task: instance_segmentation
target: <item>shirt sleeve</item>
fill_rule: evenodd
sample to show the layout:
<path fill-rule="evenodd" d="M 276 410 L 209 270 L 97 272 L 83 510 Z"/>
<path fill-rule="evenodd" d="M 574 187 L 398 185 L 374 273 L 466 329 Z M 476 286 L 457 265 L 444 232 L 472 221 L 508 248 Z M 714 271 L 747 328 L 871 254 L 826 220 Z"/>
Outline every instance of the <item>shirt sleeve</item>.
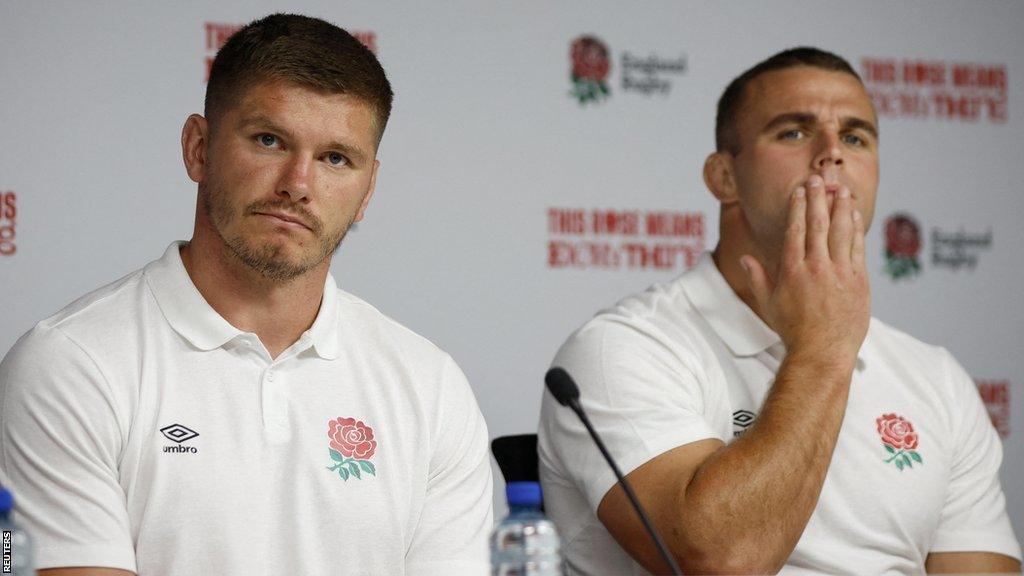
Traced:
<path fill-rule="evenodd" d="M 639 320 L 605 319 L 587 325 L 571 337 L 558 353 L 553 363 L 573 376 L 581 391 L 581 404 L 623 473 L 627 474 L 652 459 L 676 447 L 707 438 L 719 438 L 709 418 L 706 380 L 693 353 L 673 345 L 653 327 Z M 591 509 L 596 511 L 601 501 L 617 480 L 583 425 L 572 411 L 562 407 L 545 390 L 540 425 L 540 452 L 544 466 L 573 481 L 584 495 Z"/>
<path fill-rule="evenodd" d="M 1006 512 L 1005 497 L 1000 485 L 999 470 L 1002 459 L 1002 445 L 974 384 L 968 373 L 946 352 L 944 356 L 946 372 L 953 388 L 954 400 L 953 431 L 955 446 L 948 491 L 930 552 L 955 552 L 970 551 L 993 552 L 1021 559 L 1021 550 Z"/>
<path fill-rule="evenodd" d="M 33 536 L 37 568 L 95 566 L 137 571 L 123 489 L 119 483 L 117 467 L 124 439 L 117 418 L 118 408 L 105 378 L 89 354 L 56 327 L 37 326 L 17 342 L 0 365 L 0 483 L 9 487 L 15 497 L 17 518 Z"/>
<path fill-rule="evenodd" d="M 465 376 L 449 357 L 444 366 L 437 410 L 432 428 L 431 457 L 424 504 L 406 559 L 406 573 L 412 576 L 440 574 L 486 574 L 490 568 L 487 539 L 493 523 L 492 477 L 488 448 L 488 434 L 485 422 Z"/>

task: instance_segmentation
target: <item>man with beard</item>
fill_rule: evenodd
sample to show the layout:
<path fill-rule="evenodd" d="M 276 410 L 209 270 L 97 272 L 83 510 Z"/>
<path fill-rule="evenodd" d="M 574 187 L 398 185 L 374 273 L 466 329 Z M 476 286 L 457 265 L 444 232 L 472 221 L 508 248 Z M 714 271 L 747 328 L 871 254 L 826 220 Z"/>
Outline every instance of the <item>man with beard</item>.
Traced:
<path fill-rule="evenodd" d="M 945 350 L 922 343 L 870 317 L 863 236 L 873 216 L 878 180 L 878 129 L 872 101 L 854 70 L 839 56 L 811 48 L 797 48 L 773 56 L 733 80 L 719 101 L 715 152 L 705 161 L 704 180 L 720 204 L 720 240 L 714 252 L 674 281 L 626 299 L 592 319 L 568 340 L 553 361 L 573 375 L 582 389 L 581 401 L 685 573 L 806 573 L 855 574 L 1020 571 L 1020 549 L 1009 524 L 998 476 L 1002 448 L 971 379 Z M 538 443 L 547 510 L 563 531 L 567 561 L 576 572 L 588 574 L 664 573 L 665 567 L 624 494 L 574 415 L 545 393 Z"/>
<path fill-rule="evenodd" d="M 190 115 L 183 128 L 182 147 L 186 172 L 199 186 L 193 239 L 170 245 L 163 257 L 121 280 L 88 295 L 39 324 L 18 342 L 0 366 L 0 480 L 17 494 L 22 519 L 35 537 L 37 562 L 42 574 L 323 574 L 480 573 L 487 567 L 486 535 L 491 525 L 491 479 L 485 425 L 465 377 L 447 354 L 337 286 L 329 273 L 332 255 L 352 223 L 362 219 L 374 189 L 379 163 L 375 156 L 390 110 L 393 91 L 376 57 L 348 33 L 319 19 L 277 14 L 252 23 L 231 37 L 213 61 L 204 116 Z"/>

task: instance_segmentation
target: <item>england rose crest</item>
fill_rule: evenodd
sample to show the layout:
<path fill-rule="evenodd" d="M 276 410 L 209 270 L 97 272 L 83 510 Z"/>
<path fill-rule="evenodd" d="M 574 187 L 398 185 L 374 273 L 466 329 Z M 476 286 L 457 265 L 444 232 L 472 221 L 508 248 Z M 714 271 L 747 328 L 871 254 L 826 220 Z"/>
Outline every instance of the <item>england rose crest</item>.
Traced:
<path fill-rule="evenodd" d="M 358 479 L 362 479 L 363 472 L 375 477 L 376 467 L 370 460 L 374 455 L 377 445 L 372 428 L 361 421 L 351 418 L 339 417 L 328 422 L 329 454 L 334 464 L 326 468 L 338 474 L 340 478 L 347 481 L 351 475 Z"/>
<path fill-rule="evenodd" d="M 573 84 L 572 95 L 578 99 L 581 104 L 599 101 L 610 96 L 610 90 L 606 81 L 611 68 L 611 63 L 607 46 L 599 39 L 591 35 L 585 35 L 577 38 L 571 43 L 570 55 L 572 67 L 570 76 Z"/>
<path fill-rule="evenodd" d="M 912 424 L 903 417 L 892 413 L 882 415 L 876 419 L 876 426 L 884 447 L 889 456 L 884 462 L 893 464 L 901 471 L 905 468 L 912 468 L 914 463 L 923 464 L 923 459 L 917 451 L 919 438 Z"/>
<path fill-rule="evenodd" d="M 914 219 L 905 213 L 897 213 L 887 219 L 885 224 L 886 260 L 886 271 L 894 280 L 921 272 L 918 257 L 921 247 L 921 239 L 920 228 Z"/>

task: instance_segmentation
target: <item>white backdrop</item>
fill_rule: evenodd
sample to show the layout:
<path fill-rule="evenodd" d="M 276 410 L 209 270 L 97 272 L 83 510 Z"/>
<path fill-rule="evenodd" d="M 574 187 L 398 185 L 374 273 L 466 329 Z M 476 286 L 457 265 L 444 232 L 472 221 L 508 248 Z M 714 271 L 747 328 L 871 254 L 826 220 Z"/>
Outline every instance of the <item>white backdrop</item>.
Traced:
<path fill-rule="evenodd" d="M 809 43 L 843 54 L 863 73 L 882 110 L 882 179 L 875 222 L 869 233 L 874 314 L 926 341 L 948 347 L 978 381 L 1004 436 L 1003 481 L 1017 535 L 1024 534 L 1024 449 L 1020 441 L 1024 406 L 1021 297 L 1024 200 L 1024 93 L 1024 4 L 1015 1 L 907 2 L 549 2 L 484 3 L 471 1 L 382 3 L 299 0 L 288 2 L 26 2 L 0 2 L 0 355 L 31 325 L 82 294 L 136 269 L 191 232 L 195 190 L 181 166 L 179 136 L 185 116 L 202 108 L 207 59 L 217 51 L 217 31 L 281 9 L 319 16 L 360 34 L 380 57 L 396 91 L 395 109 L 380 151 L 382 165 L 376 195 L 363 223 L 347 238 L 332 267 L 339 284 L 450 351 L 470 377 L 493 436 L 535 431 L 544 370 L 561 341 L 596 310 L 655 281 L 667 280 L 684 270 L 686 252 L 715 245 L 718 209 L 699 178 L 702 161 L 713 145 L 714 104 L 727 81 L 755 62 L 783 48 Z M 572 93 L 570 44 L 582 35 L 594 35 L 608 50 L 607 97 L 581 103 Z M 898 212 L 916 222 L 921 246 L 903 245 L 918 271 L 896 278 L 886 270 L 885 220 Z M 651 213 L 684 222 L 676 235 L 648 234 L 643 224 Z M 626 226 L 595 233 L 593 211 L 600 223 Z"/>

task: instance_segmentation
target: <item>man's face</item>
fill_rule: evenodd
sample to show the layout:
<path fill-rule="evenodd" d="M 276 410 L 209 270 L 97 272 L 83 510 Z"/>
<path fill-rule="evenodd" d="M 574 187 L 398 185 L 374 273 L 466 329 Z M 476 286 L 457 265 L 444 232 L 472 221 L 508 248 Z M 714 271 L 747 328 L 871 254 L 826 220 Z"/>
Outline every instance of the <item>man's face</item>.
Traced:
<path fill-rule="evenodd" d="M 269 279 L 282 280 L 292 279 L 326 262 L 337 247 L 353 222 L 361 220 L 375 183 L 377 133 L 373 108 L 361 100 L 338 94 L 327 95 L 293 84 L 279 81 L 258 84 L 246 91 L 240 103 L 211 122 L 205 153 L 205 164 L 199 186 L 202 214 L 234 255 Z"/>
<path fill-rule="evenodd" d="M 861 83 L 849 74 L 805 66 L 764 73 L 748 85 L 737 121 L 739 151 L 731 160 L 737 200 L 753 242 L 759 247 L 770 271 L 776 269 L 787 222 L 788 199 L 795 189 L 806 184 L 808 177 L 817 173 L 824 179 L 831 209 L 833 199 L 840 186 L 845 185 L 850 189 L 854 205 L 868 226 L 872 219 L 879 177 L 877 120 L 870 98 Z"/>

